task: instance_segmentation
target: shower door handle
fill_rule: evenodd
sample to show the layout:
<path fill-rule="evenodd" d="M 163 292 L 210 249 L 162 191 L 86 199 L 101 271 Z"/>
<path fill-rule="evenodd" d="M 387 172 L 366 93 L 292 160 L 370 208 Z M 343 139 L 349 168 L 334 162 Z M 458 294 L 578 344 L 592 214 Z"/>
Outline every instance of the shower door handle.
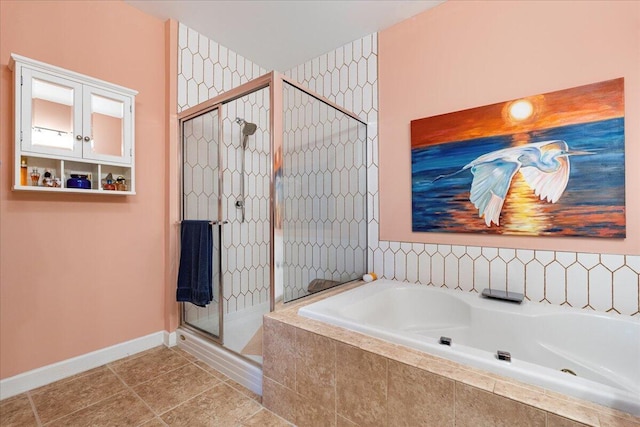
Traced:
<path fill-rule="evenodd" d="M 221 225 L 228 224 L 229 222 L 228 220 L 225 220 L 221 221 L 211 221 L 211 224 L 214 225 Z"/>

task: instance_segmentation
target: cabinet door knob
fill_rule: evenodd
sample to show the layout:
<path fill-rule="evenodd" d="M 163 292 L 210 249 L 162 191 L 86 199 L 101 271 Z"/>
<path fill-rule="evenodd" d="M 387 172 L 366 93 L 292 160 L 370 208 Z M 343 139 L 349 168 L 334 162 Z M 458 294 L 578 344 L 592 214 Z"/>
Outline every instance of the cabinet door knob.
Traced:
<path fill-rule="evenodd" d="M 85 136 L 84 139 L 85 142 L 89 142 L 90 141 L 90 137 L 89 136 Z"/>
<path fill-rule="evenodd" d="M 81 135 L 77 135 L 76 138 L 76 139 L 80 141 L 81 139 L 82 141 L 82 136 Z"/>

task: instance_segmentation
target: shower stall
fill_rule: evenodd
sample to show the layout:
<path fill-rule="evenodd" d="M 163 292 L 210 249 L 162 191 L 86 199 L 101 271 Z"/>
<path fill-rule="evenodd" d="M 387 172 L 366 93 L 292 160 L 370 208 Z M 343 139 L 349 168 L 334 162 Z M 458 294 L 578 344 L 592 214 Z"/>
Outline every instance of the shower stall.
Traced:
<path fill-rule="evenodd" d="M 256 391 L 258 386 L 241 373 L 243 367 L 259 367 L 262 361 L 262 316 L 282 304 L 335 285 L 360 278 L 366 271 L 367 250 L 366 125 L 358 117 L 281 75 L 272 72 L 235 88 L 179 114 L 182 145 L 181 215 L 183 220 L 210 220 L 213 231 L 213 301 L 205 308 L 181 302 L 181 338 L 188 342 L 191 335 L 198 338 L 199 347 L 195 350 L 202 358 L 207 351 L 204 343 L 213 343 L 213 351 L 228 350 L 223 356 L 209 358 L 210 363 Z"/>

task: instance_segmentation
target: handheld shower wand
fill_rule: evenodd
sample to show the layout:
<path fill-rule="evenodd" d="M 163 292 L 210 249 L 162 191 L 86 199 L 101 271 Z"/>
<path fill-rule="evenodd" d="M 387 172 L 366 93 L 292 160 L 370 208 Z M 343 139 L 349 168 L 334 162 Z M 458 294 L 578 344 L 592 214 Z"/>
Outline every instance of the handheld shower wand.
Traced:
<path fill-rule="evenodd" d="M 234 120 L 241 126 L 241 146 L 242 150 L 241 171 L 241 196 L 237 200 L 235 204 L 236 208 L 241 210 L 241 222 L 245 222 L 245 161 L 248 138 L 256 132 L 257 128 L 256 124 L 248 122 L 239 117 Z"/>

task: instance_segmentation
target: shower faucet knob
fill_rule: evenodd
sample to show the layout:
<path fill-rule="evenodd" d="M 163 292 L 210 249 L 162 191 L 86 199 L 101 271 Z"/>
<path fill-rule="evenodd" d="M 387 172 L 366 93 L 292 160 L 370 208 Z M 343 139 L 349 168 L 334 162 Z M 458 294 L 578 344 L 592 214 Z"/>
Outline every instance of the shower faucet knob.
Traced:
<path fill-rule="evenodd" d="M 235 207 L 239 209 L 242 209 L 244 206 L 244 201 L 240 199 L 235 202 Z"/>

